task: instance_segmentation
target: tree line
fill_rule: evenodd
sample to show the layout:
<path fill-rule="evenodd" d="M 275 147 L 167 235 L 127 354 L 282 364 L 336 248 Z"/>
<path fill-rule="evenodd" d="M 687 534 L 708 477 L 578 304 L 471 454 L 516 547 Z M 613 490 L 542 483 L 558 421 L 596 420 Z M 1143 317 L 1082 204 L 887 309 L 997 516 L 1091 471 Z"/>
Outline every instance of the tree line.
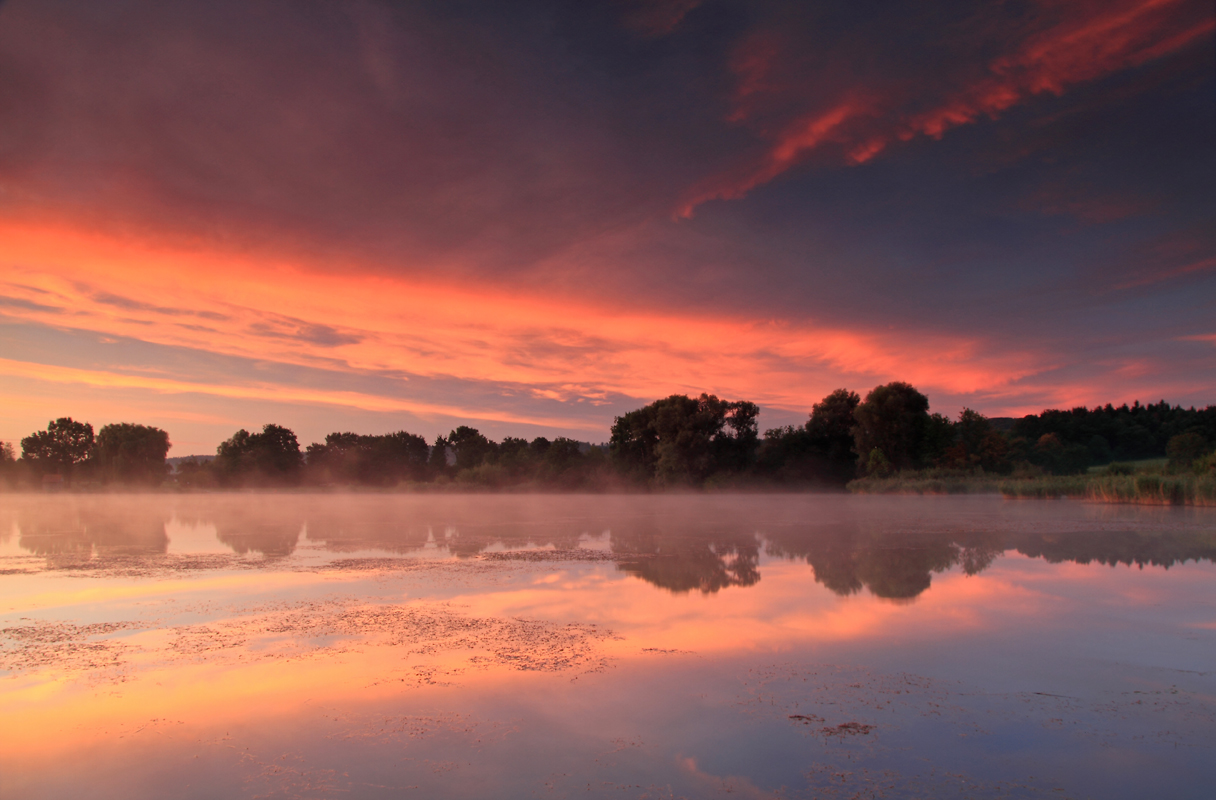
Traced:
<path fill-rule="evenodd" d="M 170 444 L 168 433 L 155 427 L 129 423 L 107 424 L 95 434 L 91 424 L 66 417 L 49 422 L 46 430 L 35 432 L 21 440 L 21 457 L 16 459 L 12 444 L 0 442 L 0 481 L 11 484 L 52 477 L 66 481 L 131 484 L 153 486 L 161 484 L 170 475 L 166 459 Z"/>
<path fill-rule="evenodd" d="M 10 444 L 0 448 L 0 476 L 11 484 L 57 474 L 67 481 L 158 485 L 169 479 L 183 487 L 196 487 L 454 484 L 485 487 L 530 487 L 559 489 L 841 486 L 855 478 L 934 468 L 1003 474 L 1010 472 L 1068 474 L 1117 459 L 1165 457 L 1180 468 L 1211 461 L 1216 439 L 1216 405 L 1200 410 L 1165 404 L 1049 410 L 1019 419 L 991 419 L 966 408 L 954 420 L 930 411 L 929 398 L 904 381 L 874 387 L 865 397 L 841 388 L 814 404 L 805 424 L 758 431 L 758 405 L 748 401 L 727 401 L 712 395 L 672 395 L 615 418 L 607 445 L 594 445 L 565 438 L 506 438 L 498 443 L 465 424 L 431 442 L 406 430 L 377 436 L 338 431 L 302 450 L 293 430 L 270 423 L 254 434 L 242 429 L 220 445 L 213 459 L 186 460 L 172 475 L 165 461 L 170 444 L 168 434 L 158 428 L 127 423 L 104 426 L 94 437 L 92 425 L 61 417 L 21 441 L 22 455 L 17 460 Z"/>

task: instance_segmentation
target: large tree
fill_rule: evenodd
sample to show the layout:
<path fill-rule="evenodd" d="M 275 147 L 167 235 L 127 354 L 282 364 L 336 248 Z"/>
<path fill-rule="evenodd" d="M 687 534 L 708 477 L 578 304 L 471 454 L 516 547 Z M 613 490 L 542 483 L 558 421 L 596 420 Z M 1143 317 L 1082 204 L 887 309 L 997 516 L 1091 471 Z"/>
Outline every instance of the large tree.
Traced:
<path fill-rule="evenodd" d="M 171 444 L 167 432 L 158 428 L 130 423 L 109 424 L 101 428 L 96 437 L 95 456 L 102 480 L 156 485 L 163 481 L 168 469 L 165 459 Z"/>
<path fill-rule="evenodd" d="M 929 399 L 909 384 L 902 382 L 893 382 L 874 388 L 854 410 L 855 425 L 853 429 L 854 444 L 863 472 L 876 473 L 889 469 L 900 470 L 923 466 L 930 426 Z"/>
<path fill-rule="evenodd" d="M 619 469 L 636 479 L 664 484 L 697 484 L 715 472 L 741 471 L 753 461 L 758 441 L 756 426 L 757 407 L 748 401 L 729 402 L 704 393 L 698 399 L 675 394 L 615 419 L 610 442 L 612 456 Z"/>
<path fill-rule="evenodd" d="M 857 459 L 853 447 L 854 443 L 853 428 L 856 423 L 854 413 L 860 402 L 859 394 L 845 389 L 838 389 L 813 406 L 810 417 L 805 426 L 812 448 L 822 456 L 831 477 L 836 480 L 847 481 L 855 476 Z"/>
<path fill-rule="evenodd" d="M 378 485 L 392 485 L 404 480 L 422 480 L 425 476 L 429 447 L 422 437 L 403 431 L 385 435 L 362 435 L 351 433 L 330 433 L 323 444 L 311 444 L 307 449 L 307 463 L 311 479 L 323 482 L 356 483 Z"/>
<path fill-rule="evenodd" d="M 814 405 L 807 422 L 801 427 L 788 426 L 766 431 L 757 456 L 757 472 L 768 479 L 784 483 L 805 484 L 844 484 L 856 475 L 856 456 L 853 451 L 852 428 L 855 424 L 853 412 L 861 400 L 857 394 L 846 389 L 838 389 Z"/>
<path fill-rule="evenodd" d="M 266 424 L 261 433 L 251 434 L 243 428 L 218 447 L 215 468 L 223 481 L 228 483 L 283 484 L 295 483 L 299 480 L 303 459 L 296 436 L 291 430 L 274 424 Z"/>
<path fill-rule="evenodd" d="M 31 464 L 37 472 L 45 473 L 57 473 L 69 478 L 77 467 L 87 461 L 92 453 L 94 442 L 94 432 L 91 424 L 73 421 L 69 416 L 49 422 L 46 431 L 35 432 L 21 441 L 23 459 Z"/>
<path fill-rule="evenodd" d="M 455 466 L 457 470 L 474 468 L 481 465 L 488 457 L 496 453 L 497 448 L 496 444 L 480 433 L 477 429 L 463 425 L 450 432 L 447 441 L 455 452 L 456 462 Z"/>
<path fill-rule="evenodd" d="M 938 460 L 944 466 L 967 468 L 981 467 L 985 472 L 1008 472 L 1012 466 L 1007 456 L 1009 448 L 1008 440 L 994 429 L 989 419 L 972 409 L 964 408 L 952 430 L 952 441 Z"/>

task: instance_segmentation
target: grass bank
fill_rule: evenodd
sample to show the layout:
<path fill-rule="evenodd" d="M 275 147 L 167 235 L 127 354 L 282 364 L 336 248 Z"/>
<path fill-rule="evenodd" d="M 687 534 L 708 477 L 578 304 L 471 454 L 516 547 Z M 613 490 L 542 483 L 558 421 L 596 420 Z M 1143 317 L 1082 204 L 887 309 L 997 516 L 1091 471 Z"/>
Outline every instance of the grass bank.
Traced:
<path fill-rule="evenodd" d="M 1075 497 L 1097 502 L 1166 505 L 1216 506 L 1216 477 L 1187 475 L 1146 475 L 1055 476 L 1026 480 L 1003 481 L 998 489 L 1007 497 L 1029 498 L 1034 497 Z"/>
<path fill-rule="evenodd" d="M 967 494 L 998 493 L 1011 498 L 1048 498 L 1071 497 L 1096 502 L 1165 505 L 1216 506 L 1216 475 L 1116 474 L 1090 474 L 1059 476 L 1013 477 L 978 474 L 942 474 L 938 471 L 928 471 L 921 473 L 908 473 L 886 478 L 862 478 L 850 482 L 847 487 L 850 492 L 865 494 Z"/>

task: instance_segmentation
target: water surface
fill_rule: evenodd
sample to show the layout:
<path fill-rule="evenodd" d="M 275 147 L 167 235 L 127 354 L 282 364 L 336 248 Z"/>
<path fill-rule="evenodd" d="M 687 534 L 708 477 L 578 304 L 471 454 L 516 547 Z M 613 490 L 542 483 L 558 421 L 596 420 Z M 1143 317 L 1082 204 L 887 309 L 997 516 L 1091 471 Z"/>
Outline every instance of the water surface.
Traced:
<path fill-rule="evenodd" d="M 219 494 L 175 496 L 0 496 L 0 795 L 7 797 L 710 797 L 1209 797 L 1216 775 L 1216 511 L 962 497 L 734 496 L 533 496 Z"/>

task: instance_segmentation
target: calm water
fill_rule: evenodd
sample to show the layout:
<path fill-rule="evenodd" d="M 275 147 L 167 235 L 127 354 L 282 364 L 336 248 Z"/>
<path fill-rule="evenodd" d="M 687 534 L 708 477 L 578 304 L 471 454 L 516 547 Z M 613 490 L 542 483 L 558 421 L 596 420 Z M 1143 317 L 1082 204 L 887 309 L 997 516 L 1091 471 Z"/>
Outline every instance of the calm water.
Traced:
<path fill-rule="evenodd" d="M 1212 797 L 1216 774 L 1216 511 L 968 498 L 804 496 L 521 497 L 267 494 L 167 496 L 0 496 L 0 797 L 622 797 Z"/>

